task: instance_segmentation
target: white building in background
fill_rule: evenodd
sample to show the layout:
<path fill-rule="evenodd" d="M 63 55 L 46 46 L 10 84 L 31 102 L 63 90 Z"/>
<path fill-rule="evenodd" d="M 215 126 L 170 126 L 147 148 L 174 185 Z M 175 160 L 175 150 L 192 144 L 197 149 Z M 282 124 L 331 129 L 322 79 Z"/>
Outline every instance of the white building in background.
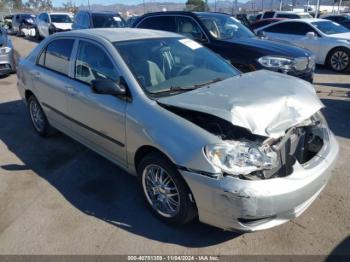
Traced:
<path fill-rule="evenodd" d="M 320 5 L 319 11 L 323 13 L 327 13 L 338 12 L 338 5 L 337 2 L 334 6 L 332 5 Z M 315 12 L 317 7 L 316 5 L 309 5 L 308 10 L 307 9 L 307 5 L 305 5 L 303 6 L 294 8 L 293 11 L 298 11 L 302 10 L 306 12 L 306 11 L 311 12 Z M 349 7 L 345 6 L 340 6 L 339 9 L 340 12 L 344 12 L 349 11 Z"/>

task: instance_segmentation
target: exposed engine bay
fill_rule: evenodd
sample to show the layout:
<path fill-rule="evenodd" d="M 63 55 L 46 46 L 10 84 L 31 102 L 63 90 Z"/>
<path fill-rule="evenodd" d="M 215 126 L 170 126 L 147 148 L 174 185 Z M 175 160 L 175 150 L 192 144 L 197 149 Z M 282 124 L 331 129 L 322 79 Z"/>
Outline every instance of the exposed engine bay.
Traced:
<path fill-rule="evenodd" d="M 209 132 L 219 137 L 224 141 L 245 141 L 256 144 L 261 151 L 268 154 L 268 152 L 275 152 L 277 156 L 276 163 L 274 167 L 248 173 L 238 175 L 240 179 L 257 180 L 288 176 L 293 172 L 293 166 L 297 160 L 301 165 L 306 163 L 318 154 L 323 146 L 325 137 L 324 136 L 328 134 L 320 118 L 317 113 L 309 119 L 297 125 L 286 130 L 285 135 L 277 139 L 273 138 L 265 137 L 253 134 L 247 129 L 242 127 L 236 126 L 229 122 L 223 119 L 213 115 L 201 112 L 161 104 L 161 106 L 195 124 Z"/>

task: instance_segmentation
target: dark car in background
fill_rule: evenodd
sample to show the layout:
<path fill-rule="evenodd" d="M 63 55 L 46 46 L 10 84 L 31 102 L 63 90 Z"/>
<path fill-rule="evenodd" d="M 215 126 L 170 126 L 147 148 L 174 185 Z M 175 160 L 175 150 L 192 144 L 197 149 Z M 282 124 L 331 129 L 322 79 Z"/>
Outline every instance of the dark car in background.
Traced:
<path fill-rule="evenodd" d="M 33 14 L 24 13 L 20 13 L 15 15 L 14 15 L 12 19 L 12 33 L 19 35 L 23 35 L 22 29 L 26 28 L 27 29 L 33 28 L 35 26 L 35 22 L 36 16 Z"/>
<path fill-rule="evenodd" d="M 324 19 L 330 20 L 339 24 L 349 29 L 350 29 L 350 14 L 341 14 L 337 15 L 326 15 L 321 17 Z"/>
<path fill-rule="evenodd" d="M 202 12 L 196 13 L 175 11 L 173 12 L 160 12 L 147 14 L 139 18 L 133 25 L 133 27 L 169 31 L 181 34 L 200 43 L 220 55 L 243 72 L 253 71 L 263 69 L 284 73 L 299 77 L 312 83 L 315 66 L 314 58 L 311 52 L 307 50 L 286 44 L 259 38 L 252 32 L 236 19 L 228 15 L 217 13 L 210 13 Z"/>
<path fill-rule="evenodd" d="M 285 18 L 270 18 L 266 19 L 258 20 L 252 23 L 251 25 L 251 29 L 254 30 L 255 30 L 264 26 L 280 21 L 281 21 Z"/>
<path fill-rule="evenodd" d="M 77 13 L 74 20 L 72 27 L 73 30 L 79 29 L 100 28 L 115 28 L 126 27 L 126 23 L 124 19 L 117 13 L 116 12 L 104 11 L 90 11 L 82 10 Z"/>

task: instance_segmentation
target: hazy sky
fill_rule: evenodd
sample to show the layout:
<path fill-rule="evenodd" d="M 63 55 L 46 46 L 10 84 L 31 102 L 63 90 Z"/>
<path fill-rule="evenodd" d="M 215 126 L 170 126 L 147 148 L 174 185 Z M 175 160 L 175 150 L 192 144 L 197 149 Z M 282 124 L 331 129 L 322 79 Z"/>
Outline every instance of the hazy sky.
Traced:
<path fill-rule="evenodd" d="M 101 4 L 106 5 L 118 3 L 121 4 L 123 3 L 128 4 L 135 4 L 142 3 L 143 0 L 90 0 L 90 4 Z M 174 2 L 183 3 L 187 0 L 145 0 L 145 2 L 153 2 L 157 1 L 162 2 Z M 56 6 L 62 6 L 62 2 L 63 3 L 67 2 L 67 0 L 52 0 L 53 5 Z M 87 5 L 88 1 L 89 0 L 71 0 L 78 6 L 82 4 L 83 4 Z M 249 0 L 237 0 L 240 2 L 246 2 Z M 213 2 L 216 0 L 208 0 L 208 2 Z"/>
<path fill-rule="evenodd" d="M 133 4 L 137 4 L 142 2 L 142 0 L 102 0 L 90 0 L 90 4 L 101 4 L 106 5 L 118 3 Z M 67 2 L 67 0 L 52 0 L 53 5 L 56 6 L 62 6 L 62 2 L 63 3 Z M 72 0 L 74 4 L 75 3 L 78 6 L 82 4 L 83 4 L 87 5 L 88 1 L 89 0 Z M 185 2 L 185 0 L 174 0 L 172 1 L 168 0 L 163 2 Z M 150 2 L 150 0 L 146 0 L 146 2 Z"/>

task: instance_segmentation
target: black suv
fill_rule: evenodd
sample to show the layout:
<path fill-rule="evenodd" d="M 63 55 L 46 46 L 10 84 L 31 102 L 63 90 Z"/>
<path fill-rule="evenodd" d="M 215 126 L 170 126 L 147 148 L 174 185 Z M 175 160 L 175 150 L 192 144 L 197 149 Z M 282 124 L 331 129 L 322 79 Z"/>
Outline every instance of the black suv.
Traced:
<path fill-rule="evenodd" d="M 312 83 L 315 66 L 315 59 L 311 52 L 305 49 L 282 43 L 263 39 L 258 37 L 241 23 L 231 16 L 225 14 L 200 12 L 198 13 L 174 11 L 175 12 L 163 12 L 151 13 L 141 16 L 138 20 L 133 23 L 133 27 L 169 31 L 181 34 L 198 42 L 217 53 L 227 60 L 232 64 L 243 72 L 247 72 L 262 69 L 270 70 L 288 74 L 299 77 Z"/>
<path fill-rule="evenodd" d="M 78 29 L 101 28 L 111 28 L 126 27 L 126 23 L 124 19 L 117 13 L 116 12 L 102 11 L 88 11 L 82 10 L 77 13 L 74 20 L 72 27 L 73 30 Z"/>

